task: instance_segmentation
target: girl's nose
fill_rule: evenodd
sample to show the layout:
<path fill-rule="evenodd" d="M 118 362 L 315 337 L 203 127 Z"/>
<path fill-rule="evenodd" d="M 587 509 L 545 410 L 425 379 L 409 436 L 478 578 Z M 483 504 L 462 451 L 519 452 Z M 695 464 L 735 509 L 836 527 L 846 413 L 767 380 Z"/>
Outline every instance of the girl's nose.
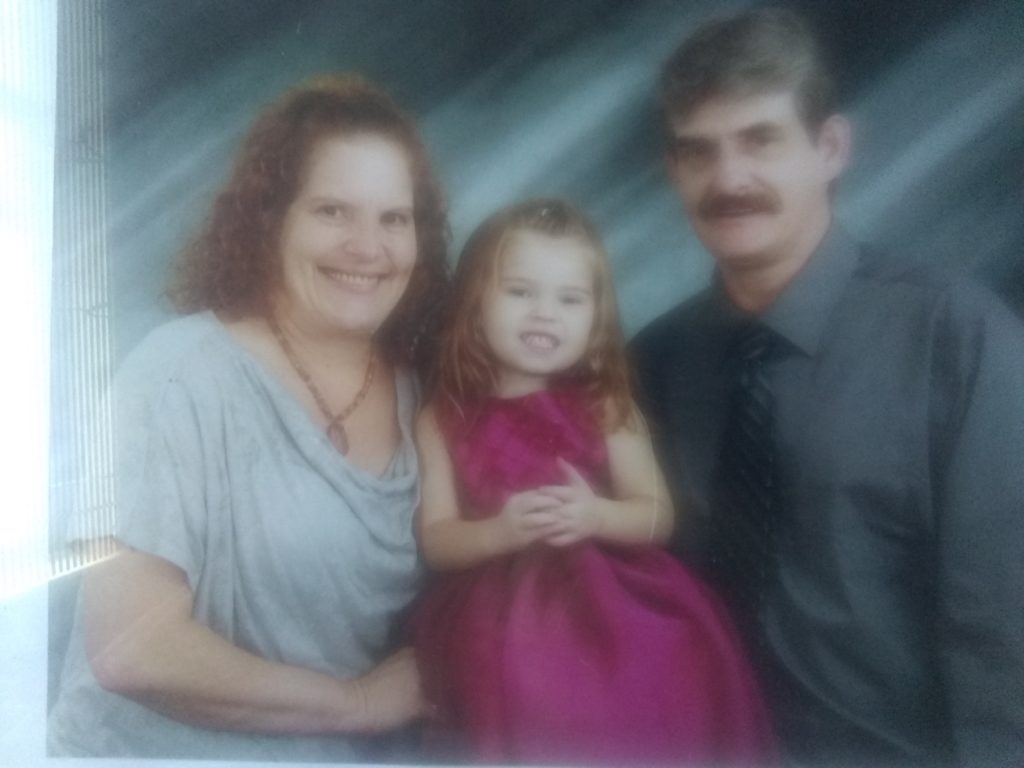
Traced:
<path fill-rule="evenodd" d="M 544 320 L 550 320 L 555 318 L 556 303 L 552 298 L 542 295 L 538 295 L 535 299 L 531 307 L 531 313 L 534 318 Z"/>

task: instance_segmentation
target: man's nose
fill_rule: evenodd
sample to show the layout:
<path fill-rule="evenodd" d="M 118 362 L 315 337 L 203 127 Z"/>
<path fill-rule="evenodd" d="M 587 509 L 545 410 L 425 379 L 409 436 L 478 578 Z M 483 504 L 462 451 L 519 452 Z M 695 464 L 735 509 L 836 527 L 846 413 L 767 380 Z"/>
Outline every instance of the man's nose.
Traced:
<path fill-rule="evenodd" d="M 751 170 L 748 158 L 734 148 L 724 148 L 719 153 L 713 166 L 711 183 L 715 191 L 729 193 L 740 191 L 750 186 L 751 182 Z"/>

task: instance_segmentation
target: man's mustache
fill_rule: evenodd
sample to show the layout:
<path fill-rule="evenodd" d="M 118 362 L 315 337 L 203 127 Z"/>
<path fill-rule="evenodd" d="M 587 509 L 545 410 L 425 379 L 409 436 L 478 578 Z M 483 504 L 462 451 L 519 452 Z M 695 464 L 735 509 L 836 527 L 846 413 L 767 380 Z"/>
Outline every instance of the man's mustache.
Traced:
<path fill-rule="evenodd" d="M 739 195 L 721 193 L 707 196 L 698 205 L 698 215 L 702 218 L 712 218 L 749 213 L 776 213 L 781 207 L 781 202 L 776 195 L 766 192 L 756 192 Z"/>

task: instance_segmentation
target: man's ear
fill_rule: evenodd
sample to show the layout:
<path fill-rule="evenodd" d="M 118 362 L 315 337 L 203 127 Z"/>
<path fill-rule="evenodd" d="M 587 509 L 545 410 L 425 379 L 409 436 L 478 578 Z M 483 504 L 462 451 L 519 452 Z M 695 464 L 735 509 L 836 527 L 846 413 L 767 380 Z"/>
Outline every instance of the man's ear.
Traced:
<path fill-rule="evenodd" d="M 839 177 L 848 165 L 852 146 L 852 131 L 849 121 L 841 115 L 835 114 L 827 118 L 822 124 L 818 132 L 817 149 L 825 164 L 825 168 L 828 180 L 832 181 Z"/>

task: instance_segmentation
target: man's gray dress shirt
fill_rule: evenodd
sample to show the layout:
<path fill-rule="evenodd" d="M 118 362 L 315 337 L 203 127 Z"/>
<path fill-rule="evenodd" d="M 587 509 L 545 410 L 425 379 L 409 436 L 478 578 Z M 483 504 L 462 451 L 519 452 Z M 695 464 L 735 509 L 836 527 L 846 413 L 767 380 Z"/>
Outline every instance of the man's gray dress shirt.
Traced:
<path fill-rule="evenodd" d="M 1024 765 L 1024 326 L 984 289 L 965 281 L 895 267 L 865 253 L 835 226 L 804 269 L 760 319 L 782 337 L 785 352 L 768 365 L 774 396 L 783 509 L 776 533 L 776 572 L 763 608 L 763 629 L 772 660 L 764 678 L 788 758 L 811 765 Z M 733 327 L 742 319 L 717 284 L 653 322 L 632 343 L 644 407 L 678 508 L 679 554 L 699 567 L 715 555 L 708 535 L 711 489 L 730 392 L 724 356 Z"/>

